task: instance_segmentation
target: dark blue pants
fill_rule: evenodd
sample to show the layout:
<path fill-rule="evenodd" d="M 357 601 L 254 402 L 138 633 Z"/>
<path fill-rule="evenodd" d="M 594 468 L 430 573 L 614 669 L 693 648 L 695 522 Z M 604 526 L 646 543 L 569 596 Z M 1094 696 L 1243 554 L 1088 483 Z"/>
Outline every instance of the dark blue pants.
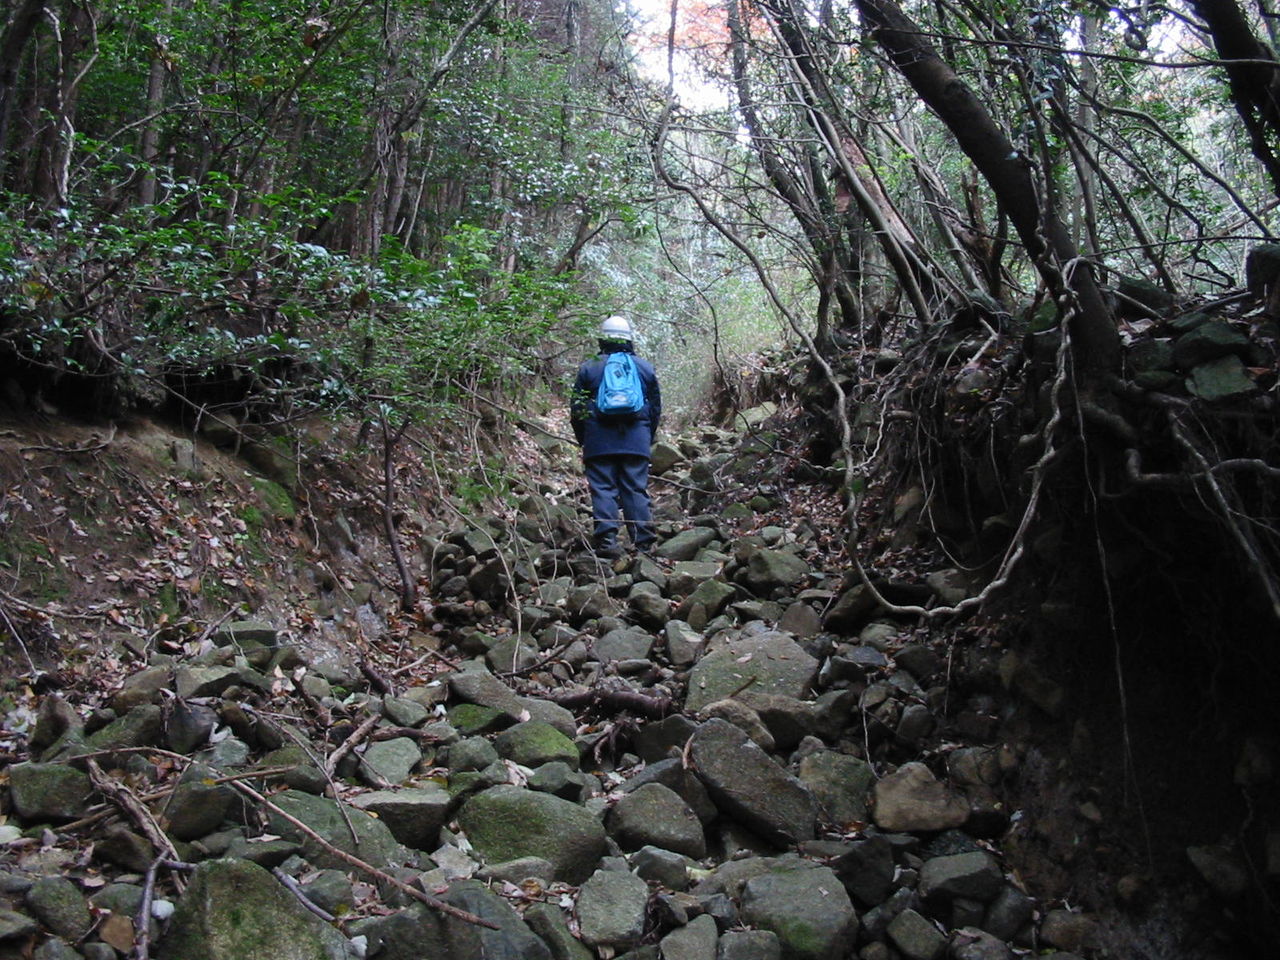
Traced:
<path fill-rule="evenodd" d="M 589 485 L 594 525 L 593 536 L 596 546 L 616 546 L 619 527 L 618 514 L 620 509 L 625 519 L 632 544 L 642 548 L 655 540 L 649 497 L 647 491 L 649 461 L 646 457 L 635 455 L 605 455 L 584 460 L 586 477 Z"/>

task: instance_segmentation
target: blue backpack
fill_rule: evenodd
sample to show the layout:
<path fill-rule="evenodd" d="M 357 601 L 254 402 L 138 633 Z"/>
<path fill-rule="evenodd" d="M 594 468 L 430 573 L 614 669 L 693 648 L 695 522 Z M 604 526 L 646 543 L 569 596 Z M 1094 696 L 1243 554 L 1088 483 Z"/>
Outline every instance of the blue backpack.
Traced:
<path fill-rule="evenodd" d="M 638 368 L 632 356 L 625 352 L 615 352 L 607 356 L 596 397 L 597 414 L 602 417 L 633 417 L 646 407 L 646 399 Z"/>

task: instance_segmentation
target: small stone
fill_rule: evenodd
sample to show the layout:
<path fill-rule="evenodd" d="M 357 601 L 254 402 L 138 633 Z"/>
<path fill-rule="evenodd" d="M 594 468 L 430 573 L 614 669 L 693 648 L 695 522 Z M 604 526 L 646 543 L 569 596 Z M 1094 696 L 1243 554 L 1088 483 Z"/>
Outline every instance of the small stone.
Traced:
<path fill-rule="evenodd" d="M 942 830 L 963 825 L 969 815 L 969 804 L 946 785 L 936 780 L 927 767 L 917 762 L 911 762 L 903 765 L 894 773 L 879 781 L 874 788 L 875 807 L 874 820 L 882 829 L 892 832 L 927 831 Z"/>
<path fill-rule="evenodd" d="M 18 815 L 26 821 L 60 821 L 77 819 L 85 814 L 93 791 L 92 785 L 87 775 L 65 764 L 51 763 L 20 763 L 9 768 L 11 801 Z"/>
<path fill-rule="evenodd" d="M 907 909 L 902 911 L 889 923 L 887 931 L 889 938 L 907 960 L 933 960 L 941 956 L 946 947 L 946 937 L 931 923 L 914 910 Z"/>
<path fill-rule="evenodd" d="M 421 750 L 415 740 L 407 737 L 403 737 L 371 743 L 360 757 L 360 774 L 373 786 L 382 786 L 382 780 L 393 785 L 403 783 L 409 777 L 422 758 Z"/>
<path fill-rule="evenodd" d="M 62 876 L 46 876 L 36 880 L 26 894 L 26 905 L 43 925 L 57 936 L 76 941 L 84 937 L 92 927 L 93 922 L 88 902 L 75 884 Z"/>
<path fill-rule="evenodd" d="M 627 947 L 637 943 L 644 929 L 645 910 L 649 894 L 649 887 L 642 879 L 628 872 L 601 869 L 595 872 L 581 887 L 577 907 L 582 938 L 587 944 L 597 947 Z"/>

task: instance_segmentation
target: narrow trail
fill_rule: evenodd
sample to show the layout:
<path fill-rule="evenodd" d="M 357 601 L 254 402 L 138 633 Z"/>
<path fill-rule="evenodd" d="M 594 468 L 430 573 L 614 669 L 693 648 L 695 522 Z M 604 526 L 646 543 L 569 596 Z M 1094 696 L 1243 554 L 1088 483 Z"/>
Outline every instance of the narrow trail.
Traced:
<path fill-rule="evenodd" d="M 1017 652 L 998 622 L 926 625 L 886 617 L 841 561 L 840 503 L 831 486 L 772 453 L 777 437 L 760 408 L 742 433 L 706 426 L 659 445 L 654 462 L 660 542 L 655 554 L 603 562 L 581 547 L 582 515 L 571 491 L 527 495 L 511 519 L 467 518 L 425 535 L 418 551 L 427 567 L 422 621 L 391 650 L 372 643 L 351 660 L 314 656 L 272 623 L 226 619 L 189 647 L 156 653 L 94 705 L 49 693 L 36 697 L 35 720 L 9 759 L 0 842 L 0 957 L 166 960 L 518 958 L 675 960 L 1000 959 L 1019 955 L 1209 957 L 1232 955 L 1188 936 L 1194 910 L 1138 910 L 1181 891 L 1162 889 L 1118 838 L 1084 785 L 1049 748 L 1067 690 Z M 903 568 L 877 585 L 895 603 L 955 603 L 968 589 L 963 574 L 926 551 L 902 550 Z M 1203 875 L 1231 884 L 1230 862 L 1204 847 Z M 381 615 L 369 599 L 361 620 L 375 630 Z"/>

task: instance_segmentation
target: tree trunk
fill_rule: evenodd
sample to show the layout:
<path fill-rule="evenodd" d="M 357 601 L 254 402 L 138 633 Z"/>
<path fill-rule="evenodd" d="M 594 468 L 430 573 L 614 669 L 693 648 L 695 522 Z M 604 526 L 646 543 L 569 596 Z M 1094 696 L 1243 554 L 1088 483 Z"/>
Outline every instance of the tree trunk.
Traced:
<path fill-rule="evenodd" d="M 1090 267 L 1080 257 L 1062 221 L 1043 206 L 1029 164 L 972 91 L 940 57 L 923 32 L 892 0 L 855 0 L 874 37 L 923 101 L 933 109 L 986 180 L 1008 215 L 1048 289 L 1057 299 L 1070 293 L 1079 303 L 1069 328 L 1078 364 L 1086 373 L 1111 372 L 1119 368 L 1120 346 L 1113 316 L 1104 301 Z"/>

